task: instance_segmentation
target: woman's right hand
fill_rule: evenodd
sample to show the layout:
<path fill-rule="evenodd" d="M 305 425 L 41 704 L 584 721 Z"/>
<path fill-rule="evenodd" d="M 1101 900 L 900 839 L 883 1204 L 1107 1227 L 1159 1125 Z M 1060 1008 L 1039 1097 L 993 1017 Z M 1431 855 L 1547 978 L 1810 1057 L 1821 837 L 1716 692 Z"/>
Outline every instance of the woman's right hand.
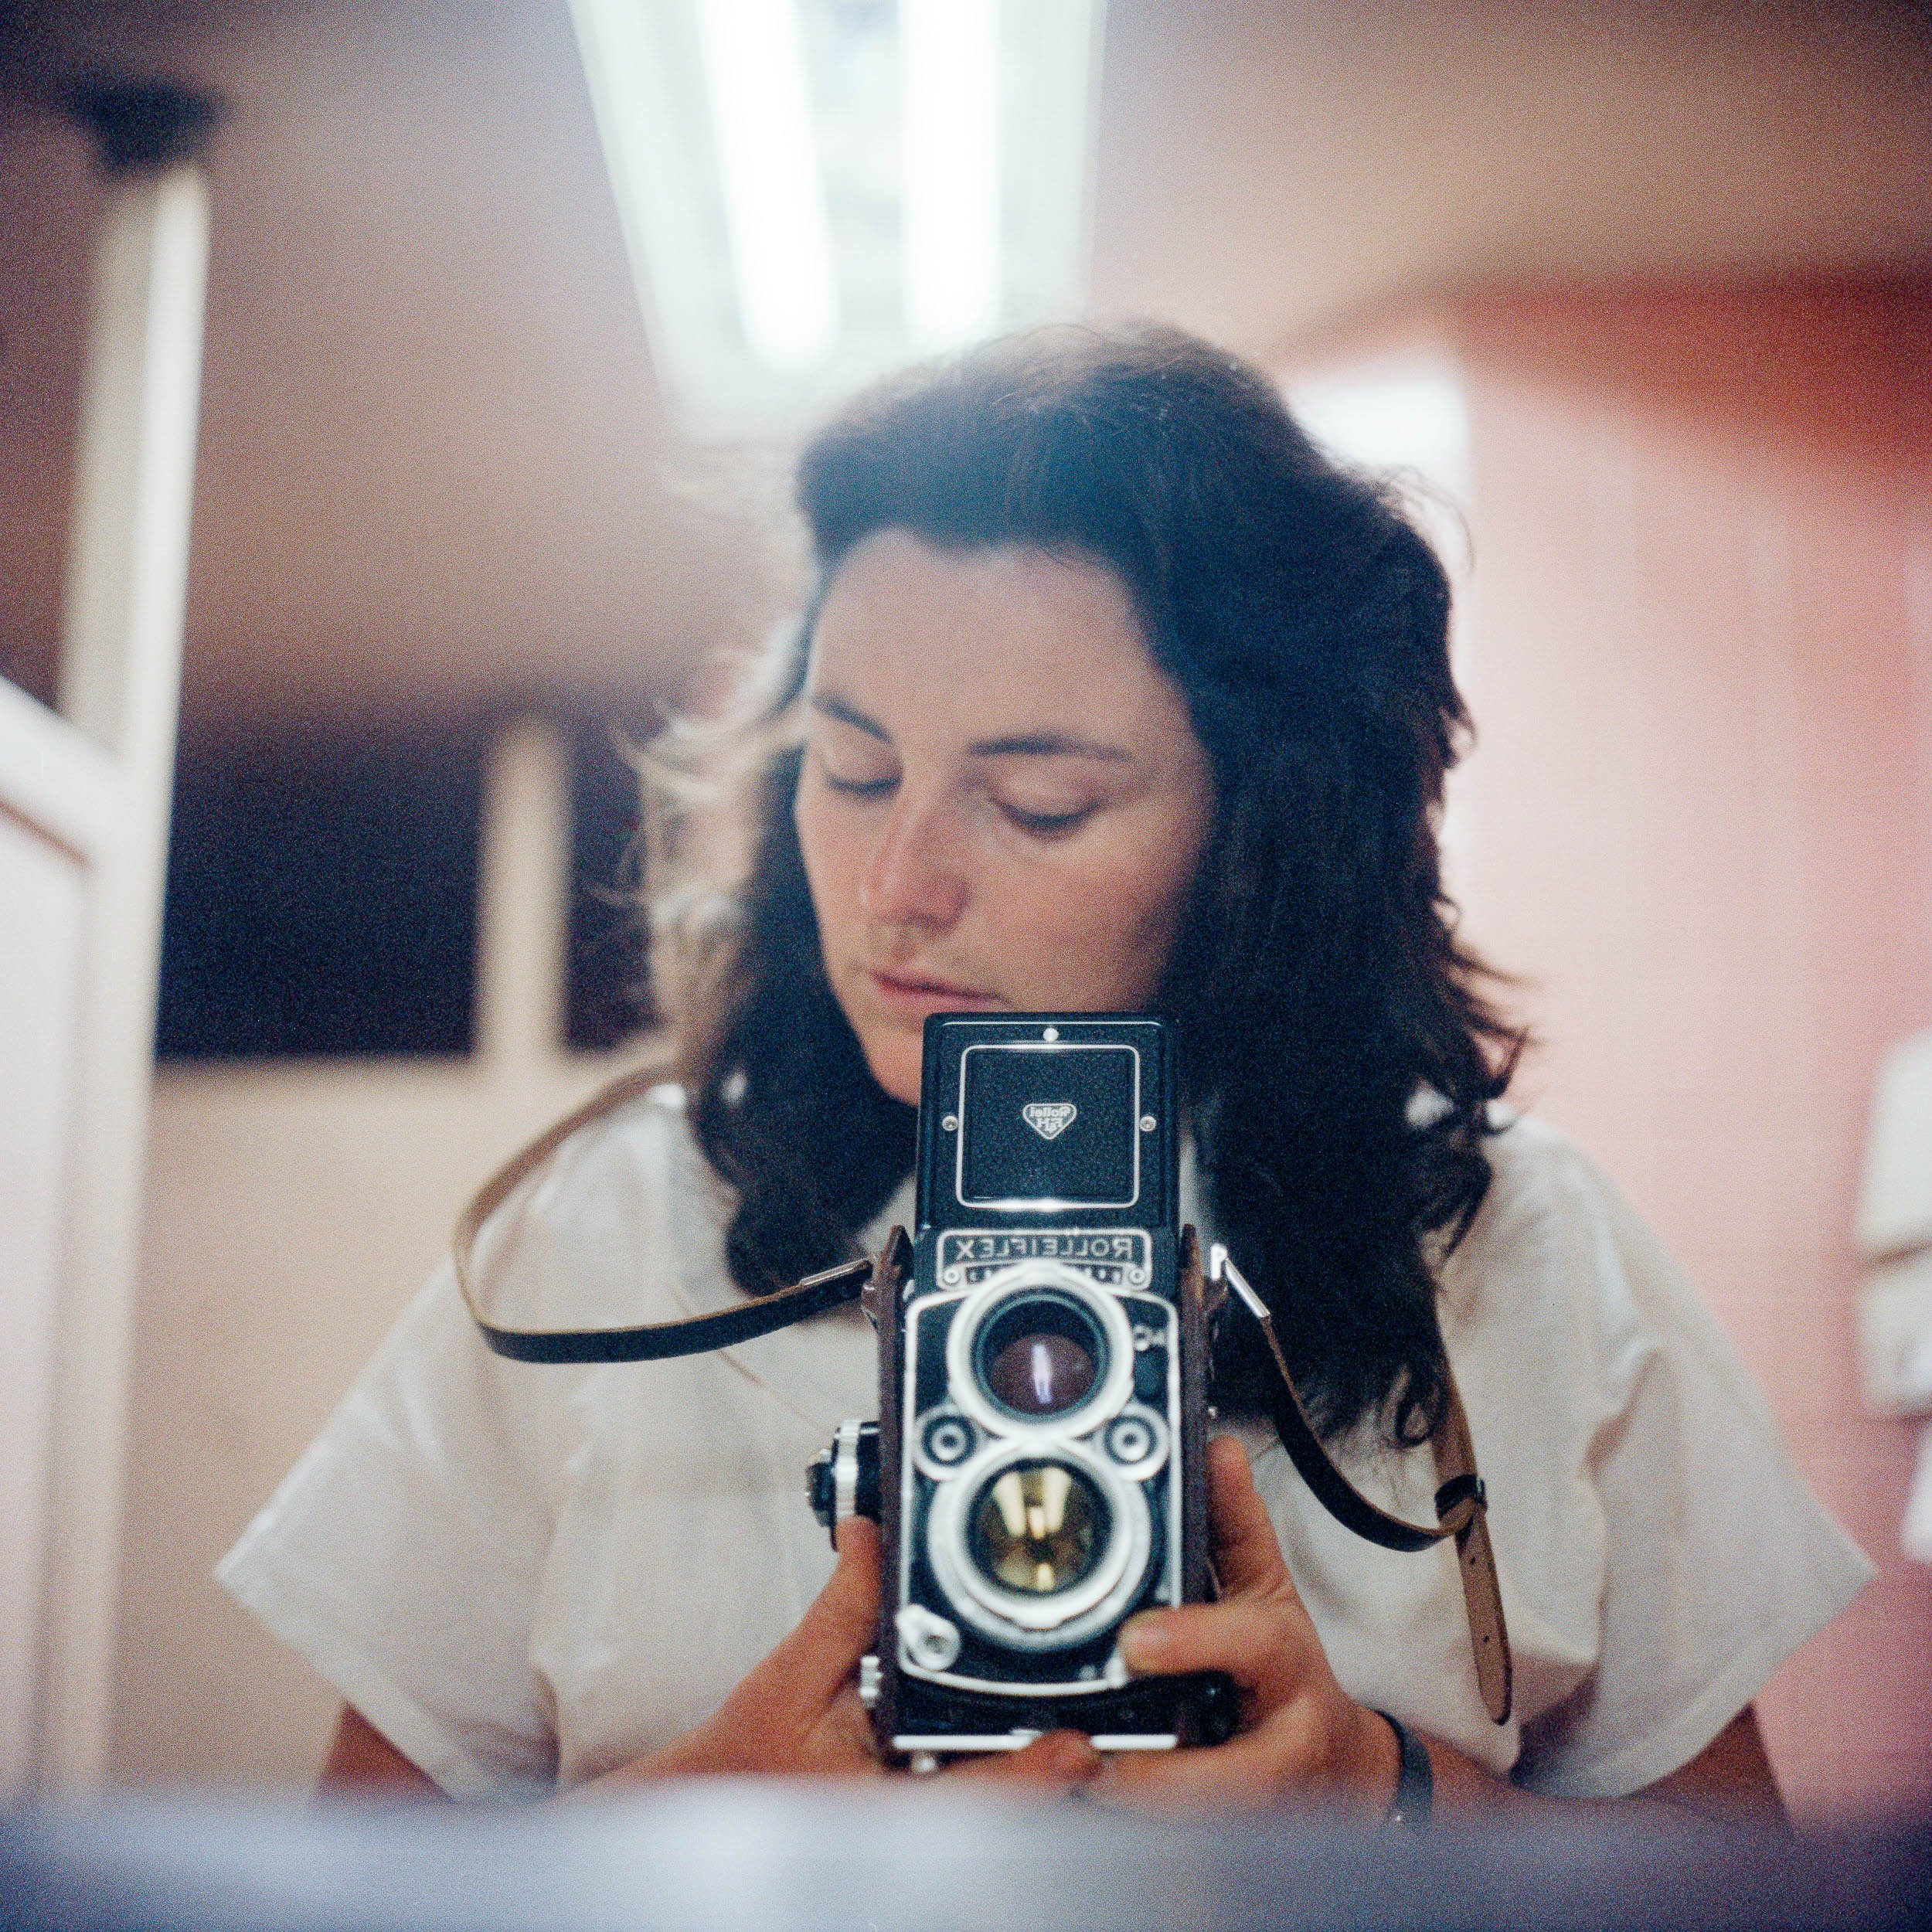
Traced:
<path fill-rule="evenodd" d="M 703 1775 L 877 1777 L 888 1774 L 879 1753 L 870 1719 L 857 1694 L 857 1665 L 876 1638 L 880 1590 L 878 1529 L 870 1520 L 854 1517 L 838 1529 L 838 1562 L 832 1577 L 795 1629 L 747 1676 L 710 1719 L 684 1737 L 580 1788 L 591 1791 L 670 1777 Z M 1021 1750 L 974 1758 L 951 1768 L 950 1776 L 1070 1788 L 1095 1775 L 1101 1762 L 1090 1742 L 1074 1732 L 1056 1732 L 1039 1738 Z"/>

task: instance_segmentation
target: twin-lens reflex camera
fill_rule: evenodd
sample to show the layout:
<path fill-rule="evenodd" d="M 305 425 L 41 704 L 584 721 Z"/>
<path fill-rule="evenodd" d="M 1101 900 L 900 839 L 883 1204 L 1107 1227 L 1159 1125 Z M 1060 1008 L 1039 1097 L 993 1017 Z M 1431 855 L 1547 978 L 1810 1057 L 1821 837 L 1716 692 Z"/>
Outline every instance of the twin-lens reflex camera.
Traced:
<path fill-rule="evenodd" d="M 1157 1019 L 1005 1014 L 996 1018 L 934 1016 L 925 1026 L 913 1239 L 882 1255 L 866 1296 L 881 1342 L 879 1421 L 845 1423 L 808 1474 L 811 1504 L 828 1527 L 855 1511 L 880 1522 L 884 1594 L 877 1651 L 862 1663 L 860 1688 L 885 1746 L 913 1757 L 1010 1749 L 1048 1730 L 1071 1726 L 1107 1750 L 1161 1749 L 1224 1733 L 1230 1688 L 1215 1677 L 1129 1680 L 1116 1651 L 1121 1625 L 1139 1609 L 1202 1600 L 1209 1594 L 1203 1458 L 1207 1311 L 1194 1233 L 1178 1228 L 1179 1145 L 1169 1032 Z"/>

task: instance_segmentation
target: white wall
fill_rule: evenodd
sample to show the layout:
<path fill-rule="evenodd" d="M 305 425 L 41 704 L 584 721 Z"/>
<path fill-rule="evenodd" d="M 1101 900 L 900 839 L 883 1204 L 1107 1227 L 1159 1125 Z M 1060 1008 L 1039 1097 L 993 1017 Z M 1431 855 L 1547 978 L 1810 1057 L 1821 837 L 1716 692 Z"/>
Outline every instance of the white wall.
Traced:
<path fill-rule="evenodd" d="M 71 1108 L 77 997 L 83 951 L 87 883 L 86 865 L 7 806 L 4 774 L 0 776 L 0 1012 L 7 1019 L 0 1032 L 0 1794 L 12 1794 L 28 1784 L 35 1756 L 35 1707 L 46 1556 L 53 1391 Z"/>

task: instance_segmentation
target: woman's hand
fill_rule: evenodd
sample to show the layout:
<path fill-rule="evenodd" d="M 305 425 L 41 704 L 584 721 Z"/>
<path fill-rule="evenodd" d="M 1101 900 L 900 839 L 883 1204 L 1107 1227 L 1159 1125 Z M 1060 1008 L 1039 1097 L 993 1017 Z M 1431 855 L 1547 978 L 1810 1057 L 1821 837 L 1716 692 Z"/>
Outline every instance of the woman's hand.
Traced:
<path fill-rule="evenodd" d="M 870 1720 L 856 1693 L 857 1664 L 876 1638 L 879 1598 L 879 1531 L 869 1520 L 852 1517 L 838 1530 L 838 1560 L 832 1576 L 791 1634 L 747 1676 L 712 1718 L 682 1740 L 594 1781 L 589 1789 L 682 1776 L 716 1775 L 876 1777 L 884 1775 Z M 1022 1751 L 977 1759 L 956 1767 L 951 1776 L 1070 1787 L 1097 1773 L 1100 1757 L 1083 1736 L 1063 1731 L 1039 1738 Z"/>
<path fill-rule="evenodd" d="M 1294 1585 L 1240 1443 L 1222 1437 L 1208 1444 L 1209 1512 L 1214 1561 L 1223 1593 L 1221 1601 L 1147 1612 L 1130 1621 L 1121 1637 L 1121 1656 L 1136 1675 L 1221 1670 L 1233 1679 L 1240 1696 L 1240 1728 L 1235 1737 L 1217 1747 L 1154 1753 L 1122 1753 L 1109 1759 L 1094 1794 L 1157 1804 L 1260 1807 L 1295 1797 L 1359 1806 L 1379 1816 L 1394 1794 L 1400 1764 L 1393 1730 L 1377 1713 L 1351 1700 L 1339 1687 Z"/>
<path fill-rule="evenodd" d="M 876 1526 L 852 1518 L 838 1528 L 838 1560 L 832 1576 L 794 1629 L 743 1679 L 715 1714 L 696 1730 L 613 1774 L 624 1780 L 692 1775 L 869 1775 L 881 1769 L 869 1719 L 857 1696 L 855 1675 L 859 1658 L 871 1647 L 876 1628 L 879 1566 Z"/>
<path fill-rule="evenodd" d="M 1219 1747 L 1112 1757 L 1092 1787 L 1094 1795 L 1148 1806 L 1255 1808 L 1285 1800 L 1313 1800 L 1384 1815 L 1396 1791 L 1400 1760 L 1393 1730 L 1379 1713 L 1350 1699 L 1336 1682 L 1311 1622 L 1296 1592 L 1240 1444 L 1225 1437 L 1208 1444 L 1211 1532 L 1216 1566 L 1225 1594 L 1219 1603 L 1143 1613 L 1122 1631 L 1122 1657 L 1137 1675 L 1219 1669 L 1233 1678 L 1240 1696 L 1240 1730 Z M 1711 1817 L 1760 1826 L 1781 1824 L 1784 1815 L 1753 1713 L 1748 1706 L 1688 1764 L 1628 1799 L 1560 1801 L 1520 1790 L 1437 1740 L 1427 1739 L 1437 1808 L 1504 1807 L 1525 1813 L 1576 1810 L 1583 1803 L 1663 1802 Z"/>

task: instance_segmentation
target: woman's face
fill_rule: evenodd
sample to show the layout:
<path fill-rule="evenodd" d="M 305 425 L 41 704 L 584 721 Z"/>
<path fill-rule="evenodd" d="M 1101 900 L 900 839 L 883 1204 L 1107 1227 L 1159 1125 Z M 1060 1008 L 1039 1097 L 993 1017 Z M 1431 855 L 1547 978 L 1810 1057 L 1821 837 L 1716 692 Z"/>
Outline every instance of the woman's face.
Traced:
<path fill-rule="evenodd" d="M 1214 811 L 1209 767 L 1178 689 L 1153 662 L 1125 588 L 1104 568 L 1022 548 L 942 552 L 901 531 L 886 530 L 855 548 L 830 584 L 815 630 L 804 700 L 809 723 L 794 815 L 830 981 L 877 1080 L 896 1098 L 917 1102 L 923 1019 L 934 1012 L 1142 1010 L 1160 985 Z"/>

